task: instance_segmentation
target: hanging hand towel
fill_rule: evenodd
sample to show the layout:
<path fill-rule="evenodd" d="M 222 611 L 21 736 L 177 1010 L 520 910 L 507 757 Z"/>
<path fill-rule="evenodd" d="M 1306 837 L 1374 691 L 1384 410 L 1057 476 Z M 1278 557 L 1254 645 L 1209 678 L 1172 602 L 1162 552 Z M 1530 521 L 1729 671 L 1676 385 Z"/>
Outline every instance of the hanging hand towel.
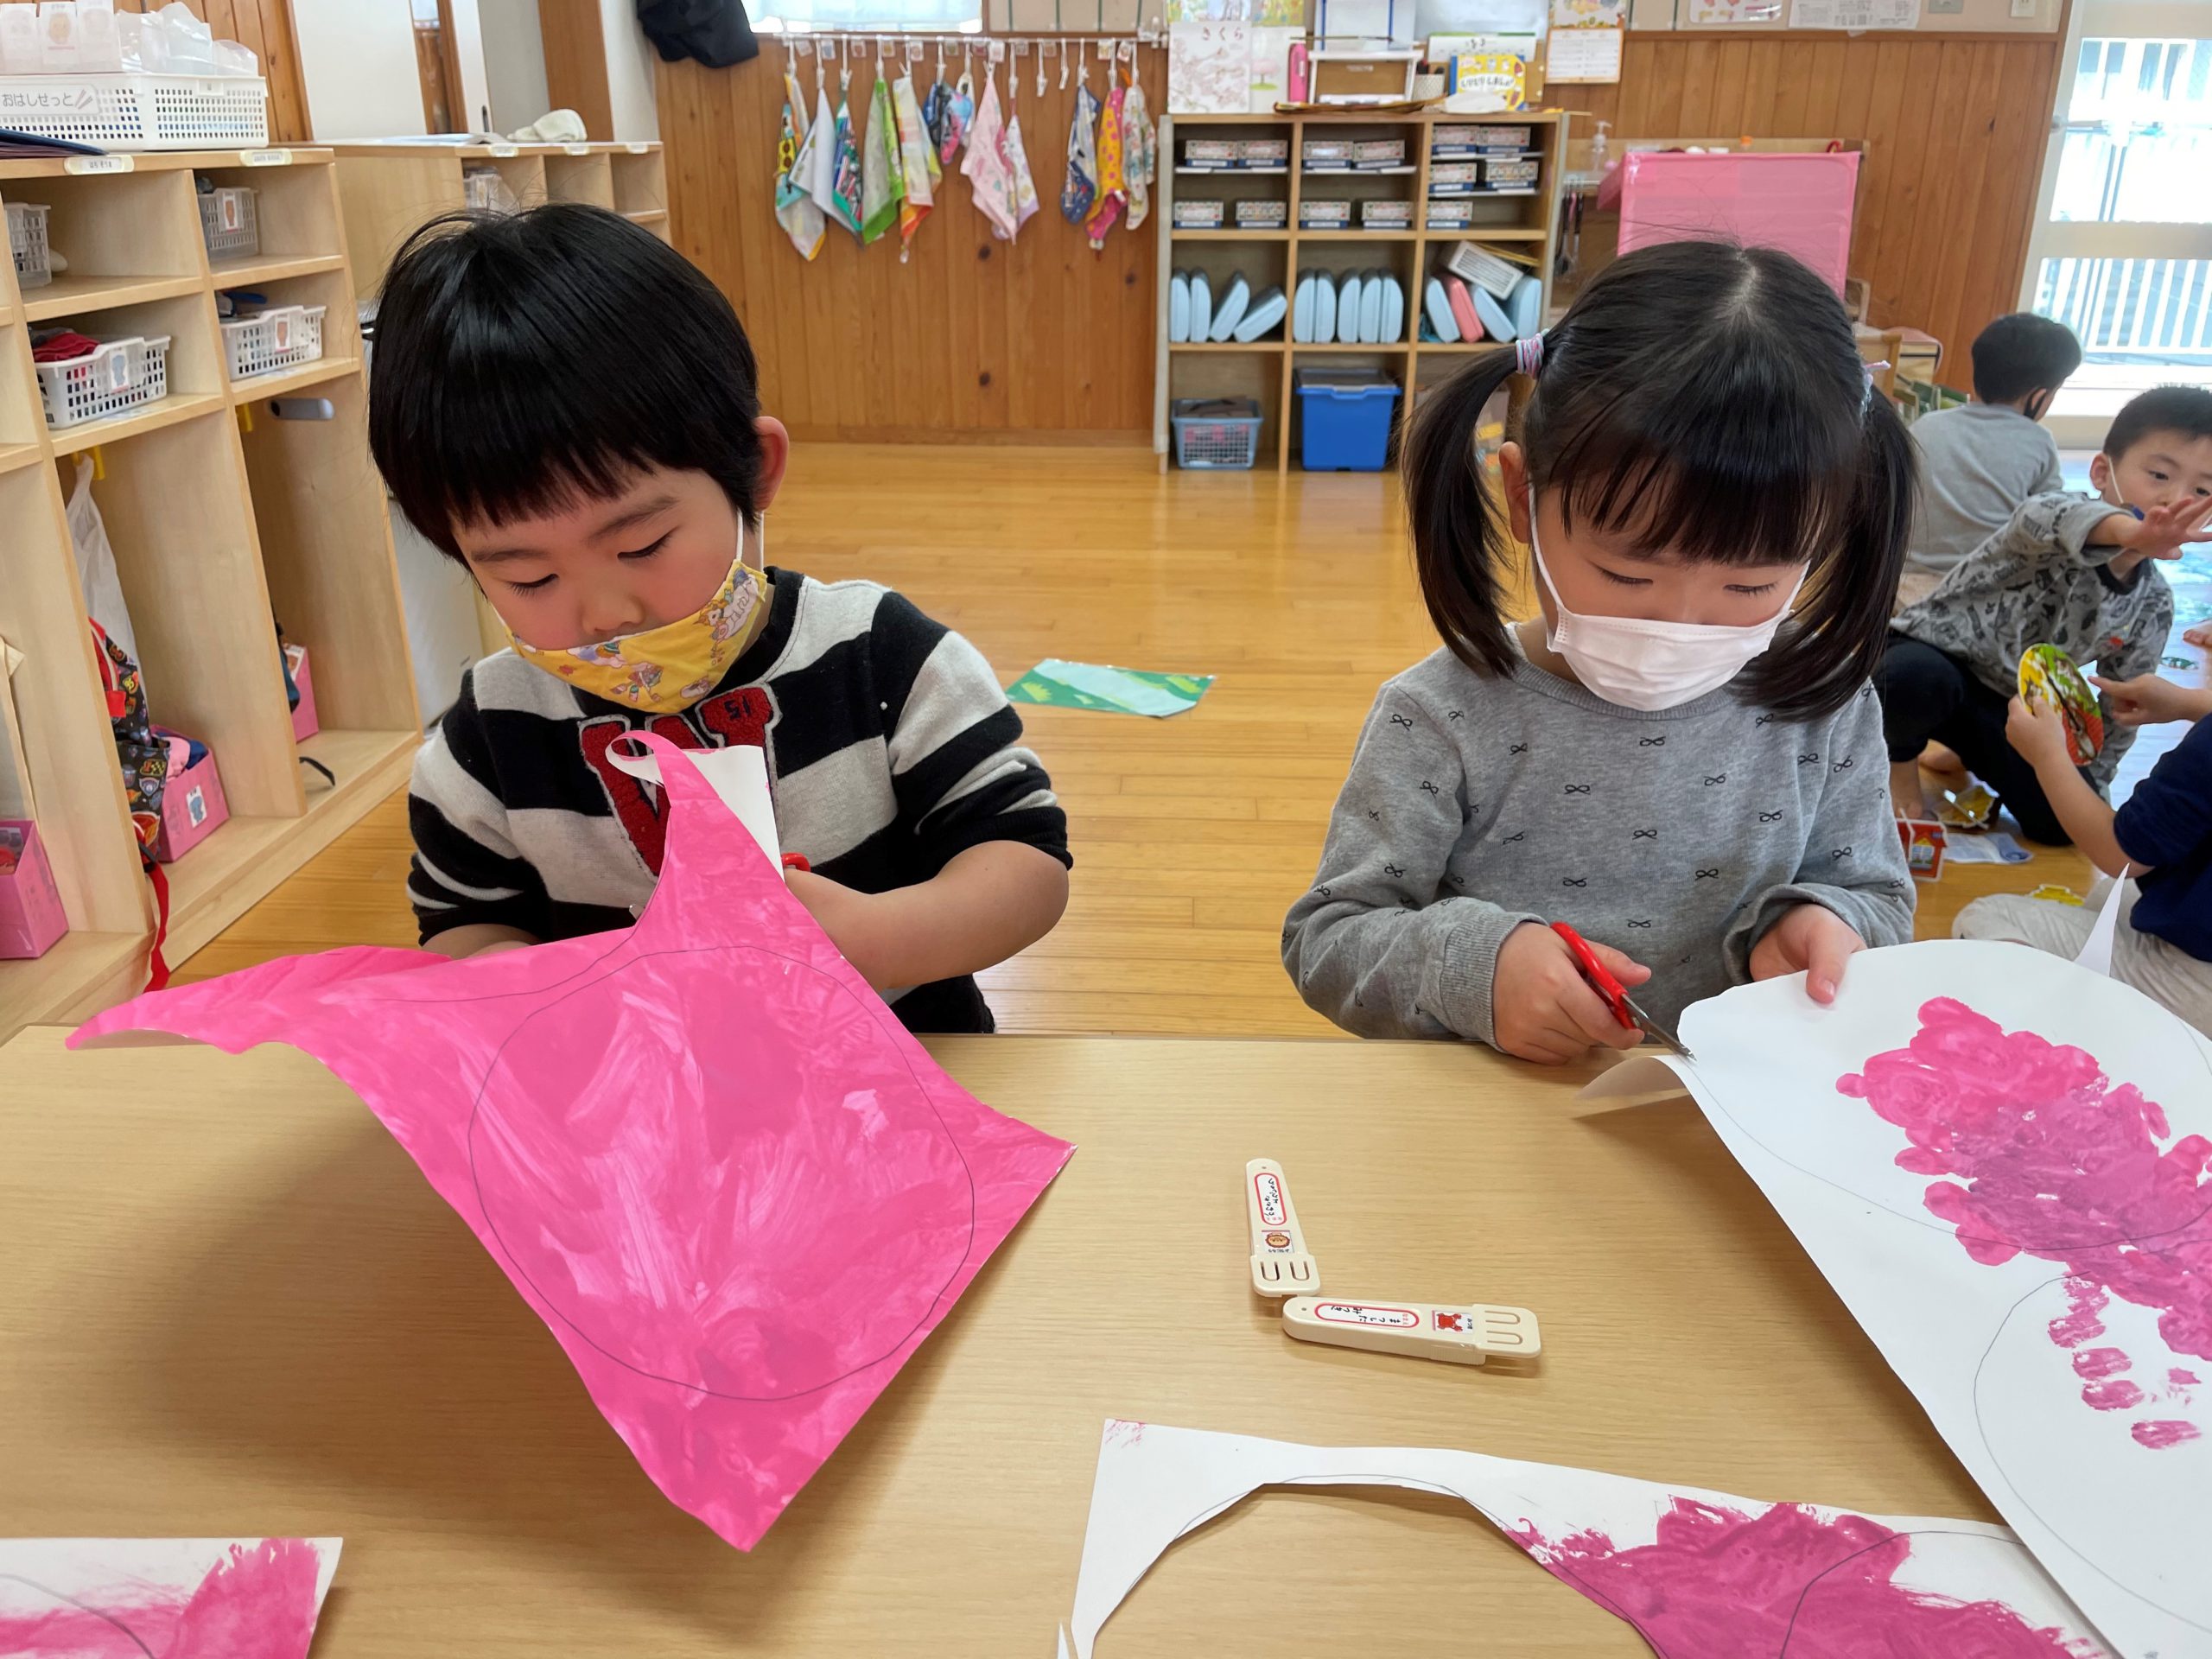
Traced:
<path fill-rule="evenodd" d="M 940 147 L 941 162 L 949 167 L 969 137 L 978 111 L 971 75 L 964 71 L 959 79 L 957 90 L 949 100 L 944 117 L 944 129 Z"/>
<path fill-rule="evenodd" d="M 1097 99 L 1086 85 L 1079 82 L 1067 143 L 1065 175 L 1060 204 L 1064 218 L 1071 225 L 1082 226 L 1088 217 L 1098 194 L 1098 173 L 1095 143 L 1095 130 L 1098 111 Z"/>
<path fill-rule="evenodd" d="M 906 263 L 915 232 L 933 208 L 933 180 L 938 169 L 935 154 L 930 144 L 911 78 L 901 74 L 892 86 L 891 99 L 895 117 L 905 195 L 897 216 L 901 239 L 901 262 Z"/>
<path fill-rule="evenodd" d="M 947 120 L 953 95 L 951 86 L 943 79 L 941 61 L 939 76 L 922 99 L 921 109 L 931 147 L 944 162 L 950 161 L 950 152 L 944 148 L 948 130 Z"/>
<path fill-rule="evenodd" d="M 1134 232 L 1142 226 L 1149 213 L 1149 188 L 1156 175 L 1157 162 L 1156 135 L 1141 86 L 1128 87 L 1123 106 L 1122 133 L 1128 194 L 1127 228 Z"/>
<path fill-rule="evenodd" d="M 861 170 L 859 152 L 852 129 L 848 93 L 842 89 L 835 118 L 830 153 L 825 156 L 815 198 L 829 215 L 857 237 L 860 233 Z"/>
<path fill-rule="evenodd" d="M 871 96 L 868 126 L 861 151 L 861 235 L 863 242 L 871 244 L 886 235 L 899 221 L 905 193 L 896 122 L 887 81 L 880 73 L 875 79 Z"/>
<path fill-rule="evenodd" d="M 806 124 L 804 99 L 795 76 L 786 70 L 784 77 L 785 88 L 775 196 L 775 216 L 802 257 L 810 262 L 818 252 L 826 230 L 823 213 L 812 199 L 808 183 L 812 175 L 817 128 L 810 130 Z"/>
<path fill-rule="evenodd" d="M 1039 201 L 1027 159 L 1017 111 L 1010 111 L 1001 138 L 1003 156 L 1014 182 L 1016 205 L 1016 230 L 1039 212 Z"/>
<path fill-rule="evenodd" d="M 1103 249 L 1106 236 L 1121 215 L 1128 199 L 1123 136 L 1124 90 L 1116 86 L 1109 93 L 1099 128 L 1097 163 L 1098 179 L 1096 200 L 1084 226 L 1094 251 Z"/>
<path fill-rule="evenodd" d="M 1001 239 L 1012 239 L 1019 226 L 1016 188 L 1003 143 L 1004 132 L 995 77 L 987 77 L 985 90 L 975 111 L 974 126 L 966 133 L 967 154 L 960 171 L 970 181 L 976 204 Z"/>

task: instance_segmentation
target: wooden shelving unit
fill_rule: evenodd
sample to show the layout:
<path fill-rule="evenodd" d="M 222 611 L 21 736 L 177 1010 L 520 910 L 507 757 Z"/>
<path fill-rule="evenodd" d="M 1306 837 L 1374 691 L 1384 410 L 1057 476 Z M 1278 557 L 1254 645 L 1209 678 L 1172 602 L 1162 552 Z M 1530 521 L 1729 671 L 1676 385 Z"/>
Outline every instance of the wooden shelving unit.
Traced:
<path fill-rule="evenodd" d="M 1543 284 L 1548 312 L 1570 116 L 1556 110 L 1473 117 L 1429 111 L 1410 116 L 1383 116 L 1349 110 L 1293 117 L 1270 114 L 1166 117 L 1160 122 L 1160 153 L 1179 162 L 1181 143 L 1193 137 L 1265 137 L 1287 139 L 1291 162 L 1287 169 L 1219 169 L 1163 166 L 1158 213 L 1172 226 L 1176 196 L 1221 194 L 1228 201 L 1258 197 L 1287 201 L 1288 225 L 1283 231 L 1174 230 L 1160 239 L 1154 395 L 1154 448 L 1163 469 L 1173 464 L 1172 405 L 1182 397 L 1243 396 L 1257 399 L 1263 414 L 1260 466 L 1291 467 L 1296 415 L 1293 373 L 1301 361 L 1368 362 L 1401 385 L 1396 417 L 1402 422 L 1420 388 L 1449 374 L 1466 353 L 1489 344 L 1445 346 L 1421 341 L 1421 283 L 1446 248 L 1462 240 L 1496 245 L 1528 262 Z M 1406 335 L 1397 342 L 1354 345 L 1294 343 L 1287 315 L 1274 339 L 1249 343 L 1171 343 L 1168 339 L 1169 277 L 1174 270 L 1205 270 L 1217 295 L 1230 274 L 1242 272 L 1255 295 L 1276 283 L 1291 297 L 1306 270 L 1344 271 L 1385 268 L 1406 287 Z M 1527 127 L 1540 174 L 1532 190 L 1476 194 L 1473 225 L 1463 230 L 1427 227 L 1432 129 L 1462 124 Z M 1411 230 L 1299 230 L 1300 205 L 1309 191 L 1319 196 L 1411 200 L 1416 222 Z M 1306 170 L 1300 163 L 1306 138 L 1322 136 L 1406 138 L 1408 162 L 1401 168 Z"/>
<path fill-rule="evenodd" d="M 142 986 L 154 912 L 129 817 L 64 509 L 81 456 L 97 461 L 94 493 L 113 546 L 156 721 L 203 741 L 215 754 L 232 818 L 167 869 L 172 893 L 168 959 L 186 958 L 404 781 L 422 737 L 383 493 L 367 456 L 362 353 L 331 152 L 303 150 L 138 155 L 126 172 L 80 175 L 62 160 L 0 161 L 0 200 L 48 205 L 50 240 L 71 262 L 66 276 L 20 293 L 11 262 L 0 263 L 0 632 L 28 658 L 14 681 L 29 785 L 73 931 L 41 959 L 0 963 L 0 1035 L 32 1021 L 76 1020 Z M 67 323 L 96 337 L 169 334 L 169 395 L 121 416 L 53 431 L 46 423 L 32 367 L 32 330 Z M 236 382 L 230 380 L 215 308 L 218 291 L 245 286 L 281 303 L 324 305 L 324 358 L 309 365 Z M 210 264 L 202 239 L 194 175 L 256 189 L 260 251 Z M 295 743 L 272 618 L 309 652 L 322 730 Z M 268 400 L 307 392 L 330 404 L 330 419 L 276 419 Z M 303 754 L 331 768 L 334 786 L 299 765 Z"/>
<path fill-rule="evenodd" d="M 413 139 L 334 145 L 345 219 L 345 240 L 357 282 L 365 294 L 379 287 L 391 257 L 408 234 L 431 219 L 466 207 L 465 171 L 486 167 L 496 172 L 520 207 L 550 200 L 585 201 L 617 211 L 668 241 L 670 230 L 664 157 L 658 143 L 607 143 L 464 145 Z"/>

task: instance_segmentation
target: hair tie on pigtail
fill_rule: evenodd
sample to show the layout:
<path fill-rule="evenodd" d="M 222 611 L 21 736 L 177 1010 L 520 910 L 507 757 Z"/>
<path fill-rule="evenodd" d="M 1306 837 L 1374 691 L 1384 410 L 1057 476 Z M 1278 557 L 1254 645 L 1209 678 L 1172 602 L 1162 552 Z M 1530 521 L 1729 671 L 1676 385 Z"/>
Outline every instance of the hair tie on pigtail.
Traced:
<path fill-rule="evenodd" d="M 1520 372 L 1533 378 L 1539 374 L 1544 359 L 1545 339 L 1541 331 L 1518 340 L 1516 346 L 1516 365 Z"/>

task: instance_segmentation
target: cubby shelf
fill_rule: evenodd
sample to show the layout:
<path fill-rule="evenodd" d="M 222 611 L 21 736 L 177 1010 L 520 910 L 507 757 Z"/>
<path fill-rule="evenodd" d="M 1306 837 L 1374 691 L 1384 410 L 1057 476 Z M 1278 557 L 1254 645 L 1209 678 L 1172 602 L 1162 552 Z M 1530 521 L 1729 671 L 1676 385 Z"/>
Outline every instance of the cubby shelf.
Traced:
<path fill-rule="evenodd" d="M 56 457 L 73 455 L 166 428 L 226 407 L 226 399 L 217 393 L 175 393 L 127 413 L 81 423 L 51 433 L 52 449 Z"/>
<path fill-rule="evenodd" d="M 0 266 L 0 632 L 39 665 L 14 682 L 28 780 L 72 931 L 41 958 L 0 963 L 0 1038 L 26 1022 L 75 1020 L 142 987 L 155 913 L 124 797 L 65 515 L 67 495 L 86 476 L 112 543 L 155 721 L 204 741 L 213 753 L 232 817 L 166 869 L 171 897 L 168 960 L 181 963 L 404 781 L 421 734 L 383 492 L 343 486 L 367 468 L 363 354 L 329 150 L 137 155 L 127 172 L 80 177 L 57 161 L 0 160 L 0 200 L 47 205 L 50 239 L 72 264 L 55 282 L 19 295 L 12 264 Z M 99 337 L 168 335 L 168 396 L 124 414 L 56 430 L 45 425 L 26 325 L 70 325 Z M 266 291 L 271 302 L 324 306 L 323 359 L 272 374 L 230 381 L 215 296 L 241 286 Z M 209 261 L 202 238 L 194 176 L 256 191 L 259 252 Z M 295 742 L 275 626 L 308 652 L 322 730 Z M 314 419 L 276 419 L 264 401 L 312 387 L 330 406 Z M 298 764 L 303 755 L 330 767 L 334 786 Z"/>
<path fill-rule="evenodd" d="M 363 293 L 374 293 L 394 252 L 410 232 L 439 214 L 459 211 L 467 204 L 464 175 L 477 168 L 494 171 L 519 207 L 550 200 L 582 201 L 613 209 L 665 241 L 671 238 L 664 159 L 658 143 L 598 143 L 571 144 L 463 144 L 415 139 L 335 144 L 347 250 L 355 281 Z"/>
<path fill-rule="evenodd" d="M 86 276 L 64 273 L 24 296 L 22 308 L 25 317 L 33 323 L 98 312 L 115 308 L 194 294 L 200 289 L 206 278 L 196 276 Z"/>
<path fill-rule="evenodd" d="M 1414 338 L 1386 344 L 1300 343 L 1285 337 L 1251 344 L 1173 343 L 1167 339 L 1172 272 L 1179 265 L 1205 270 L 1217 295 L 1231 272 L 1242 272 L 1255 292 L 1272 285 L 1292 296 L 1303 272 L 1319 268 L 1334 273 L 1382 266 L 1406 285 L 1408 334 L 1419 330 L 1422 283 L 1445 249 L 1459 241 L 1510 245 L 1542 281 L 1548 303 L 1570 114 L 1553 110 L 1467 117 L 1435 111 L 1394 116 L 1350 107 L 1325 112 L 1167 117 L 1160 121 L 1160 148 L 1172 160 L 1184 137 L 1249 135 L 1286 139 L 1294 165 L 1281 169 L 1164 168 L 1157 210 L 1172 224 L 1176 196 L 1200 194 L 1218 181 L 1259 179 L 1270 181 L 1232 194 L 1285 201 L 1289 229 L 1268 232 L 1177 231 L 1160 243 L 1154 436 L 1161 467 L 1173 464 L 1172 408 L 1177 397 L 1252 397 L 1261 406 L 1260 467 L 1291 466 L 1296 362 L 1313 356 L 1373 360 L 1399 387 L 1398 419 L 1408 414 L 1418 390 L 1438 378 L 1433 372 L 1492 343 L 1446 346 Z M 1539 168 L 1537 185 L 1441 199 L 1477 204 L 1471 211 L 1495 220 L 1449 230 L 1427 225 L 1432 132 L 1439 124 L 1528 127 L 1528 147 L 1481 151 L 1483 159 L 1535 159 Z M 1418 229 L 1295 229 L 1304 198 L 1354 199 L 1413 201 Z M 1408 163 L 1394 168 L 1306 168 L 1301 163 L 1305 140 L 1320 136 L 1404 138 Z M 1243 257 L 1224 244 L 1254 244 Z"/>

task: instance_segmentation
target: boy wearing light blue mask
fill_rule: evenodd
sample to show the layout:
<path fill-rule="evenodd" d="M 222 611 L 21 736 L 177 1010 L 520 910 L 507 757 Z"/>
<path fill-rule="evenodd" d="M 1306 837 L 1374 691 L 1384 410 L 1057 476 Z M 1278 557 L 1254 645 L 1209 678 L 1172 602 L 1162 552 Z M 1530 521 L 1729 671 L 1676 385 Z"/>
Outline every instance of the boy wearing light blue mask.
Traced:
<path fill-rule="evenodd" d="M 1360 739 L 1312 888 L 1290 909 L 1283 959 L 1308 1003 L 1360 1035 L 1471 1038 L 1524 1058 L 1554 1063 L 1640 1041 L 1586 982 L 1552 921 L 1570 923 L 1661 1025 L 1733 982 L 1802 973 L 1815 1001 L 1832 1001 L 1851 953 L 1911 936 L 1912 887 L 1889 810 L 1880 714 L 1871 688 L 1911 519 L 1915 475 L 1908 437 L 1887 403 L 1871 396 L 1847 319 L 1826 284 L 1791 257 L 1772 251 L 1688 241 L 1637 251 L 1603 272 L 1550 334 L 1480 356 L 1428 402 L 1406 441 L 1406 489 L 1424 596 L 1446 647 L 1385 685 Z M 1517 367 L 1534 382 L 1514 440 L 1499 454 L 1506 512 L 1491 499 L 1473 441 L 1484 406 Z M 1503 607 L 1518 582 L 1522 544 L 1534 552 L 1540 616 L 1510 625 Z"/>

